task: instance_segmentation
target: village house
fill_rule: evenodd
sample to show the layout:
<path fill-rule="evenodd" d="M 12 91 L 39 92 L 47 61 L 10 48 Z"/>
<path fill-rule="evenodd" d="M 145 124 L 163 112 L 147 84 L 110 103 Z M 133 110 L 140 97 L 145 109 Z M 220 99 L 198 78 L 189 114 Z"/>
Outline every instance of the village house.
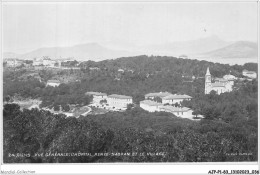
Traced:
<path fill-rule="evenodd" d="M 43 60 L 38 58 L 34 58 L 33 61 L 33 66 L 39 66 L 43 65 Z"/>
<path fill-rule="evenodd" d="M 110 107 L 114 109 L 123 110 L 127 109 L 127 105 L 130 104 L 134 103 L 133 102 L 132 98 L 131 96 L 127 96 L 123 95 L 111 94 L 113 95 L 108 95 L 107 100 L 107 102 L 109 106 Z"/>
<path fill-rule="evenodd" d="M 50 58 L 43 58 L 43 60 L 42 64 L 45 66 L 54 67 L 56 62 L 55 60 L 51 60 Z"/>
<path fill-rule="evenodd" d="M 6 63 L 7 67 L 17 67 L 22 65 L 24 63 L 22 61 L 15 58 L 10 58 L 12 59 L 6 59 Z"/>
<path fill-rule="evenodd" d="M 161 111 L 160 110 L 160 108 L 158 107 L 163 106 L 161 103 L 158 103 L 154 101 L 148 100 L 142 100 L 144 101 L 140 101 L 140 107 L 145 110 L 151 112 Z"/>
<path fill-rule="evenodd" d="M 168 105 L 166 106 L 162 106 L 158 107 L 160 108 L 160 111 L 168 112 L 173 114 L 179 117 L 188 118 L 190 118 L 190 120 L 193 116 L 192 112 L 193 112 L 190 108 L 184 107 L 176 107 Z"/>
<path fill-rule="evenodd" d="M 229 74 L 226 75 L 224 75 L 223 78 L 227 80 L 231 80 L 234 81 L 238 78 L 233 75 Z"/>
<path fill-rule="evenodd" d="M 223 78 L 215 78 L 215 82 L 213 84 L 211 80 L 212 80 L 211 75 L 208 67 L 207 70 L 205 77 L 205 94 L 210 94 L 210 92 L 214 90 L 218 94 L 224 93 L 227 92 L 231 92 L 233 89 L 233 82 L 231 81 L 229 81 Z"/>
<path fill-rule="evenodd" d="M 153 100 L 157 97 L 162 98 L 170 95 L 174 95 L 168 92 L 157 92 L 155 93 L 149 93 L 145 95 L 145 98 L 146 100 L 151 99 Z"/>
<path fill-rule="evenodd" d="M 184 94 L 184 95 L 173 94 L 175 95 L 169 95 L 162 98 L 162 103 L 165 104 L 174 104 L 178 103 L 179 104 L 184 100 L 188 100 L 188 101 L 192 99 L 192 97 L 188 95 Z"/>
<path fill-rule="evenodd" d="M 86 92 L 85 95 L 88 95 L 93 96 L 93 101 L 91 101 L 95 104 L 100 104 L 100 101 L 105 100 L 106 100 L 108 96 L 107 95 L 106 93 L 96 92 Z"/>
<path fill-rule="evenodd" d="M 253 71 L 243 70 L 242 74 L 244 75 L 242 76 L 245 76 L 249 78 L 253 79 L 257 78 L 257 73 Z"/>
<path fill-rule="evenodd" d="M 184 59 L 188 59 L 188 56 L 184 54 L 183 54 L 179 56 L 179 58 Z"/>
<path fill-rule="evenodd" d="M 46 86 L 50 86 L 55 87 L 60 85 L 61 84 L 60 81 L 56 80 L 48 80 Z"/>

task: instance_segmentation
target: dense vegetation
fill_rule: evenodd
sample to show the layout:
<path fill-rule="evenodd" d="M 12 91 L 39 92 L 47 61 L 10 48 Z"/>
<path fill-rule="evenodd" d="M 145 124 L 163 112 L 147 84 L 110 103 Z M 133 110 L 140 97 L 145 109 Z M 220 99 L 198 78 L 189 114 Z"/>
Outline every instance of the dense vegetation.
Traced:
<path fill-rule="evenodd" d="M 240 161 L 257 161 L 257 127 L 248 121 L 244 121 L 238 120 L 233 123 L 229 123 L 222 121 L 205 119 L 200 122 L 196 122 L 185 119 L 178 118 L 166 113 L 149 113 L 139 108 L 135 108 L 122 113 L 109 113 L 102 115 L 77 118 L 66 118 L 61 115 L 54 115 L 45 111 L 40 111 L 36 109 L 19 111 L 19 106 L 13 104 L 6 104 L 4 108 L 4 160 L 6 163 L 23 162 L 108 162 L 177 162 Z M 109 153 L 109 156 L 48 156 L 48 154 L 55 153 L 80 153 Z M 136 156 L 113 156 L 112 153 L 135 153 L 139 154 Z M 15 157 L 19 153 L 23 153 L 29 157 Z M 45 155 L 39 157 L 34 155 L 37 153 Z M 158 153 L 160 155 L 149 155 Z"/>
<path fill-rule="evenodd" d="M 11 97 L 18 94 L 24 97 L 38 98 L 42 99 L 42 106 L 52 106 L 72 104 L 86 105 L 91 99 L 84 95 L 86 91 L 100 91 L 110 94 L 114 93 L 134 96 L 135 103 L 142 99 L 146 93 L 160 91 L 168 91 L 174 93 L 186 93 L 194 98 L 190 101 L 185 101 L 183 105 L 192 108 L 195 114 L 203 114 L 206 118 L 200 121 L 177 118 L 171 114 L 162 112 L 156 113 L 149 113 L 137 107 L 123 112 L 111 112 L 103 114 L 77 118 L 67 118 L 63 115 L 54 115 L 47 111 L 35 109 L 21 111 L 17 104 L 6 104 L 3 111 L 4 137 L 4 163 L 36 162 L 62 162 L 66 163 L 71 162 L 175 162 L 257 161 L 258 147 L 257 143 L 258 135 L 258 120 L 257 111 L 258 81 L 244 81 L 234 92 L 217 95 L 213 92 L 204 96 L 204 77 L 206 69 L 209 65 L 213 77 L 220 77 L 230 72 L 239 77 L 243 77 L 241 73 L 243 69 L 257 71 L 257 64 L 246 64 L 242 66 L 232 66 L 212 63 L 204 61 L 178 59 L 166 57 L 152 57 L 141 56 L 137 57 L 103 61 L 98 63 L 89 61 L 81 64 L 81 70 L 68 72 L 76 76 L 82 81 L 68 84 L 63 84 L 58 87 L 47 87 L 41 82 L 32 78 L 23 81 L 15 79 L 21 74 L 25 75 L 26 71 L 4 72 L 4 98 Z M 100 155 L 92 156 L 45 156 L 52 153 L 80 153 L 86 153 L 139 153 L 134 156 L 115 156 L 111 155 L 105 156 Z M 54 76 L 53 72 L 41 71 L 40 76 L 45 80 Z M 91 70 L 90 67 L 98 67 L 98 70 Z M 34 156 L 36 152 L 44 156 Z M 124 72 L 118 72 L 119 68 L 124 69 Z M 191 80 L 193 74 L 197 79 Z M 186 82 L 185 78 L 192 81 Z M 18 156 L 17 153 L 23 153 Z"/>
<path fill-rule="evenodd" d="M 236 65 L 233 66 L 203 61 L 184 59 L 179 59 L 171 57 L 139 56 L 138 57 L 126 58 L 122 58 L 114 60 L 107 60 L 99 62 L 88 61 L 80 64 L 81 69 L 79 70 L 58 71 L 44 70 L 39 71 L 39 74 L 43 81 L 43 82 L 54 77 L 66 77 L 71 76 L 81 81 L 71 83 L 63 84 L 59 87 L 53 88 L 45 88 L 45 86 L 39 82 L 32 83 L 31 79 L 21 81 L 16 78 L 20 75 L 25 74 L 26 70 L 14 72 L 4 72 L 4 96 L 13 96 L 14 93 L 22 93 L 21 95 L 25 97 L 42 97 L 43 102 L 43 106 L 48 106 L 52 107 L 56 105 L 63 105 L 59 102 L 64 101 L 68 103 L 75 101 L 78 97 L 82 96 L 82 99 L 86 91 L 94 91 L 103 92 L 109 94 L 113 94 L 113 93 L 132 96 L 135 103 L 137 103 L 141 100 L 143 100 L 145 94 L 152 92 L 168 91 L 172 93 L 184 93 L 193 96 L 204 93 L 204 77 L 208 66 L 213 77 L 221 77 L 226 74 L 230 73 L 238 77 L 242 77 L 242 70 L 245 69 L 257 71 L 257 64 L 253 63 L 248 63 L 242 66 Z M 67 94 L 66 98 L 72 98 L 72 100 L 66 100 L 61 96 Z M 197 78 L 193 80 L 192 79 L 193 74 Z M 98 70 L 91 70 L 94 66 Z M 118 69 L 123 69 L 123 72 L 119 72 Z M 75 98 L 71 97 L 75 95 Z"/>

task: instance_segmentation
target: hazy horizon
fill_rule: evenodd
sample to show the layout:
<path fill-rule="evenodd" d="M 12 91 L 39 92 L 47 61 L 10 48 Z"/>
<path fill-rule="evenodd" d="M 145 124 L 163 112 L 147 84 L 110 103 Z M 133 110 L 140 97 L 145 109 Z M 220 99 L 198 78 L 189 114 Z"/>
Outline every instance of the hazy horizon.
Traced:
<path fill-rule="evenodd" d="M 90 2 L 72 3 L 13 3 L 3 2 L 3 52 L 11 52 L 19 54 L 29 52 L 36 49 L 44 47 L 64 47 L 87 43 L 111 44 L 124 45 L 131 47 L 137 46 L 163 44 L 173 42 L 194 40 L 211 36 L 216 36 L 225 41 L 237 41 L 242 40 L 257 42 L 257 2 L 225 2 L 215 3 L 211 2 L 199 3 L 183 3 L 179 2 L 167 3 L 144 2 L 142 3 L 131 2 L 97 3 Z"/>

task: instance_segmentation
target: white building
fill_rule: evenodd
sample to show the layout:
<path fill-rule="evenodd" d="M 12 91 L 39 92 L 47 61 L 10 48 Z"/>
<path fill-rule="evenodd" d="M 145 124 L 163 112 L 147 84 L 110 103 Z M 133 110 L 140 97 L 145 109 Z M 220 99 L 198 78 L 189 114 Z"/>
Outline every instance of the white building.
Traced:
<path fill-rule="evenodd" d="M 20 60 L 13 58 L 11 59 L 7 59 L 6 61 L 6 65 L 9 67 L 17 67 L 23 64 L 24 63 Z"/>
<path fill-rule="evenodd" d="M 85 95 L 92 95 L 93 97 L 93 103 L 98 104 L 99 104 L 101 100 L 106 100 L 108 96 L 107 95 L 106 93 L 96 92 L 86 92 Z"/>
<path fill-rule="evenodd" d="M 151 112 L 161 111 L 160 110 L 160 108 L 158 107 L 163 106 L 161 103 L 158 103 L 154 101 L 148 100 L 143 100 L 145 101 L 140 101 L 140 107 L 145 110 Z"/>
<path fill-rule="evenodd" d="M 157 92 L 155 93 L 149 93 L 145 95 L 145 99 L 149 100 L 147 99 L 153 99 L 157 97 L 162 98 L 170 95 L 174 95 L 168 92 Z"/>
<path fill-rule="evenodd" d="M 107 102 L 109 106 L 110 107 L 114 109 L 117 109 L 122 110 L 127 109 L 127 105 L 130 104 L 134 103 L 133 102 L 132 98 L 131 96 L 127 96 L 123 95 L 111 94 L 113 95 L 108 95 L 107 100 Z"/>
<path fill-rule="evenodd" d="M 226 80 L 222 78 L 215 78 L 215 82 L 213 83 L 212 84 L 211 78 L 212 80 L 211 75 L 208 67 L 207 70 L 205 77 L 205 94 L 210 94 L 210 92 L 214 90 L 218 94 L 224 93 L 227 92 L 231 92 L 233 89 L 233 83 L 230 81 Z"/>
<path fill-rule="evenodd" d="M 45 66 L 54 67 L 56 62 L 55 60 L 51 60 L 50 58 L 44 58 L 42 64 Z"/>
<path fill-rule="evenodd" d="M 253 79 L 257 78 L 257 73 L 253 71 L 243 70 L 242 74 L 244 75 L 242 76 L 245 76 L 249 78 Z"/>
<path fill-rule="evenodd" d="M 188 100 L 188 101 L 192 99 L 192 97 L 184 94 L 185 95 L 179 95 L 176 94 L 172 95 L 166 96 L 162 98 L 162 103 L 165 104 L 174 104 L 178 103 L 179 104 L 184 100 Z"/>
<path fill-rule="evenodd" d="M 189 108 L 185 107 L 175 107 L 168 105 L 166 106 L 162 106 L 158 107 L 160 108 L 160 111 L 169 112 L 179 117 L 188 118 L 192 119 L 193 115 L 192 114 L 193 111 Z"/>
<path fill-rule="evenodd" d="M 48 80 L 46 86 L 50 86 L 55 87 L 60 85 L 61 84 L 60 81 L 56 80 Z"/>
<path fill-rule="evenodd" d="M 184 54 L 183 54 L 179 56 L 179 58 L 186 59 L 188 59 L 188 56 Z"/>
<path fill-rule="evenodd" d="M 223 78 L 227 80 L 233 80 L 233 81 L 237 79 L 238 78 L 233 75 L 229 74 L 228 75 L 224 75 Z"/>
<path fill-rule="evenodd" d="M 34 58 L 33 61 L 33 66 L 38 66 L 43 65 L 43 60 L 39 58 Z"/>

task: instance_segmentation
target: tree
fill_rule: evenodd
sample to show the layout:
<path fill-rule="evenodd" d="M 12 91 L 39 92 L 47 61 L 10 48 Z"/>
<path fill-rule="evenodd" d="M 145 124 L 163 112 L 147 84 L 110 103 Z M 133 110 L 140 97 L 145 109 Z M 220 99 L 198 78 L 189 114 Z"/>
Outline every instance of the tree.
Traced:
<path fill-rule="evenodd" d="M 54 111 L 59 111 L 60 110 L 60 106 L 56 104 L 54 106 Z"/>
<path fill-rule="evenodd" d="M 162 99 L 159 97 L 155 97 L 154 100 L 155 101 L 159 103 L 162 103 Z"/>
<path fill-rule="evenodd" d="M 131 110 L 134 106 L 134 104 L 130 103 L 131 104 L 127 104 L 127 110 Z"/>
<path fill-rule="evenodd" d="M 64 105 L 63 104 L 62 109 L 66 112 L 70 111 L 70 107 L 67 103 L 66 105 Z"/>
<path fill-rule="evenodd" d="M 176 107 L 180 107 L 181 105 L 180 104 L 176 102 L 174 105 Z"/>

